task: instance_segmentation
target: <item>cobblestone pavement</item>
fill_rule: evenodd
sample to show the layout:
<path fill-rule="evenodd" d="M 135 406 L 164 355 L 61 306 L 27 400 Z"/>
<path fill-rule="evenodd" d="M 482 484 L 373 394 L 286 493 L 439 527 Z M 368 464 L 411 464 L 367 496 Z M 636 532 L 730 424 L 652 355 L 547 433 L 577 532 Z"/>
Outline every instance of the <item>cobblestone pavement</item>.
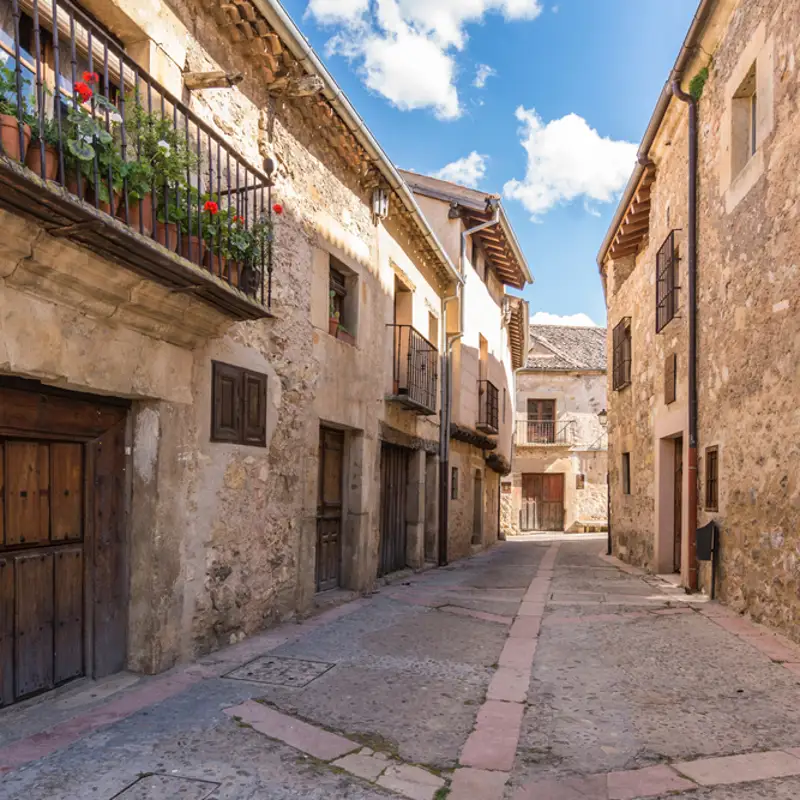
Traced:
<path fill-rule="evenodd" d="M 634 800 L 642 798 L 693 800 L 796 800 L 800 795 L 800 648 L 718 605 L 682 593 L 668 583 L 600 555 L 600 539 L 557 537 L 504 543 L 465 562 L 413 576 L 299 624 L 286 625 L 153 679 L 122 674 L 100 684 L 82 683 L 0 712 L 0 797 L 30 800 L 174 800 L 286 800 L 297 798 L 452 800 Z"/>

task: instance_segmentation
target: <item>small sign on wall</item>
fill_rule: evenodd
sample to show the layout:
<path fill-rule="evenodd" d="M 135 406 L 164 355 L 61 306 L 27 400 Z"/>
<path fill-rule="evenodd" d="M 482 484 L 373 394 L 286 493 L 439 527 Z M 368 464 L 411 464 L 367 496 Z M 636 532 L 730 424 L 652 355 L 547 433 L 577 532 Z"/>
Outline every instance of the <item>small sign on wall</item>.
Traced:
<path fill-rule="evenodd" d="M 512 490 L 512 484 L 509 482 L 505 482 L 501 483 L 501 492 L 504 494 L 510 494 Z"/>

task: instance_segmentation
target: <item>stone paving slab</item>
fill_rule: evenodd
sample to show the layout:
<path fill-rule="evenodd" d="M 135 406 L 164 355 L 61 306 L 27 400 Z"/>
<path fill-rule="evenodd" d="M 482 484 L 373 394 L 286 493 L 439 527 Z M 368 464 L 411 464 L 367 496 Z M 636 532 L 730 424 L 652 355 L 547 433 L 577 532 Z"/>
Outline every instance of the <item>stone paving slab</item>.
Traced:
<path fill-rule="evenodd" d="M 385 788 L 399 793 L 411 800 L 432 800 L 439 789 L 445 785 L 445 780 L 421 768 L 410 765 L 398 765 L 388 767 L 382 776 L 378 779 L 377 784 Z"/>
<path fill-rule="evenodd" d="M 286 715 L 257 702 L 248 701 L 240 705 L 224 710 L 228 716 L 237 717 L 243 722 L 250 724 L 257 731 L 271 738 L 276 739 L 314 757 L 324 761 L 329 761 L 343 756 L 361 748 L 358 744 L 347 739 Z"/>
<path fill-rule="evenodd" d="M 475 767 L 488 770 L 509 771 L 513 768 L 523 711 L 521 704 L 487 700 L 478 713 L 476 728 L 467 740 L 461 753 L 460 762 L 463 766 Z"/>
<path fill-rule="evenodd" d="M 152 774 L 141 778 L 111 800 L 205 800 L 219 788 L 219 783 L 167 775 Z"/>
<path fill-rule="evenodd" d="M 599 775 L 595 776 L 578 777 L 555 781 L 548 780 L 529 783 L 517 789 L 512 796 L 512 800 L 608 800 L 606 775 Z"/>
<path fill-rule="evenodd" d="M 394 760 L 389 759 L 384 753 L 376 753 L 368 748 L 355 753 L 349 754 L 333 762 L 333 765 L 361 778 L 374 782 L 388 767 L 397 764 Z"/>
<path fill-rule="evenodd" d="M 788 752 L 776 751 L 765 752 L 706 759 L 690 762 L 682 762 L 674 765 L 675 769 L 693 781 L 703 786 L 732 784 L 800 775 L 800 759 Z"/>
<path fill-rule="evenodd" d="M 450 787 L 450 793 L 446 800 L 502 800 L 505 793 L 505 788 L 508 778 L 508 774 L 504 772 L 498 772 L 469 768 L 460 768 L 455 771 Z"/>
<path fill-rule="evenodd" d="M 540 630 L 542 618 L 541 616 L 518 616 L 514 622 L 509 632 L 510 637 L 530 640 L 535 639 L 538 635 Z"/>
<path fill-rule="evenodd" d="M 609 800 L 636 800 L 640 798 L 654 797 L 673 792 L 682 791 L 687 791 L 697 788 L 693 782 L 682 777 L 673 769 L 665 764 L 638 770 L 613 772 L 607 776 Z"/>
<path fill-rule="evenodd" d="M 500 666 L 496 671 L 489 685 L 487 693 L 487 699 L 518 703 L 524 703 L 527 697 L 530 670 L 521 670 Z"/>
<path fill-rule="evenodd" d="M 518 671 L 529 671 L 536 651 L 537 643 L 535 639 L 508 638 L 504 646 L 498 662 L 499 666 L 509 668 Z"/>

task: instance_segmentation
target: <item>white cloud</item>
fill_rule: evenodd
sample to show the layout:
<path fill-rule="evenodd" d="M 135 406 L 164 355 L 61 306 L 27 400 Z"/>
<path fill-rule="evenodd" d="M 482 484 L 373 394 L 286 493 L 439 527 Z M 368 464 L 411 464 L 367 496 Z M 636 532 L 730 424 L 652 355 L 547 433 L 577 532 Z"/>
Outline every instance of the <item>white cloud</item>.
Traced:
<path fill-rule="evenodd" d="M 453 119 L 461 116 L 462 108 L 456 85 L 457 71 L 456 54 L 465 48 L 468 39 L 466 25 L 481 22 L 488 13 L 500 13 L 508 20 L 535 19 L 542 11 L 541 0 L 375 0 L 371 5 L 369 0 L 310 0 L 306 12 L 322 24 L 335 25 L 340 29 L 328 43 L 328 52 L 341 54 L 358 65 L 366 85 L 403 110 L 430 108 L 442 119 Z M 476 76 L 476 85 L 482 86 L 492 72 L 485 73 L 481 79 L 480 69 L 492 69 L 482 64 Z"/>
<path fill-rule="evenodd" d="M 559 11 L 559 6 L 557 5 L 553 5 L 551 9 L 551 10 L 553 14 L 557 14 Z"/>
<path fill-rule="evenodd" d="M 472 85 L 478 88 L 484 88 L 488 78 L 497 75 L 496 71 L 491 66 L 484 64 L 480 64 L 477 66 L 476 75 Z"/>
<path fill-rule="evenodd" d="M 578 313 L 570 315 L 560 315 L 542 311 L 537 311 L 530 319 L 530 324 L 545 325 L 572 326 L 577 327 L 598 327 L 588 315 L 584 313 Z"/>
<path fill-rule="evenodd" d="M 476 188 L 485 175 L 487 157 L 474 151 L 467 156 L 448 164 L 436 172 L 432 173 L 432 177 L 453 182 L 472 188 Z"/>
<path fill-rule="evenodd" d="M 519 200 L 535 219 L 554 207 L 582 197 L 590 214 L 596 211 L 590 202 L 609 203 L 625 185 L 633 169 L 637 148 L 635 144 L 603 137 L 581 117 L 573 113 L 545 124 L 534 109 L 525 109 L 520 106 L 515 113 L 522 124 L 520 141 L 529 155 L 525 179 L 508 181 L 503 189 L 506 197 Z"/>

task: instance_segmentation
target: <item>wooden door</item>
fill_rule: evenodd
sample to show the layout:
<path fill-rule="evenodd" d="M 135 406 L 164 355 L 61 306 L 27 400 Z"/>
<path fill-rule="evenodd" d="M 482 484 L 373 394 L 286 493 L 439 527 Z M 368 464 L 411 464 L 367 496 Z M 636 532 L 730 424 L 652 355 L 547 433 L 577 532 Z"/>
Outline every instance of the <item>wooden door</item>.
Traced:
<path fill-rule="evenodd" d="M 674 463 L 674 487 L 673 491 L 674 503 L 674 535 L 673 558 L 673 570 L 676 574 L 681 572 L 682 552 L 682 497 L 683 475 L 683 439 L 679 438 L 675 440 Z"/>
<path fill-rule="evenodd" d="M 555 400 L 527 399 L 527 443 L 553 443 L 555 439 Z"/>
<path fill-rule="evenodd" d="M 522 506 L 520 516 L 520 526 L 522 530 L 555 531 L 564 531 L 564 473 L 529 473 L 522 476 Z"/>
<path fill-rule="evenodd" d="M 378 575 L 381 576 L 405 568 L 406 564 L 407 520 L 407 495 L 409 452 L 406 448 L 382 443 L 381 450 L 381 512 L 379 564 Z"/>
<path fill-rule="evenodd" d="M 343 505 L 342 499 L 344 471 L 344 432 L 321 428 L 320 433 L 319 483 L 318 498 L 316 569 L 316 583 L 317 591 L 323 591 L 340 586 L 342 517 Z"/>
<path fill-rule="evenodd" d="M 99 677 L 124 667 L 126 658 L 127 609 L 124 536 L 124 437 L 126 409 L 79 400 L 63 392 L 28 392 L 0 384 L 0 705 L 6 705 L 84 675 Z"/>

